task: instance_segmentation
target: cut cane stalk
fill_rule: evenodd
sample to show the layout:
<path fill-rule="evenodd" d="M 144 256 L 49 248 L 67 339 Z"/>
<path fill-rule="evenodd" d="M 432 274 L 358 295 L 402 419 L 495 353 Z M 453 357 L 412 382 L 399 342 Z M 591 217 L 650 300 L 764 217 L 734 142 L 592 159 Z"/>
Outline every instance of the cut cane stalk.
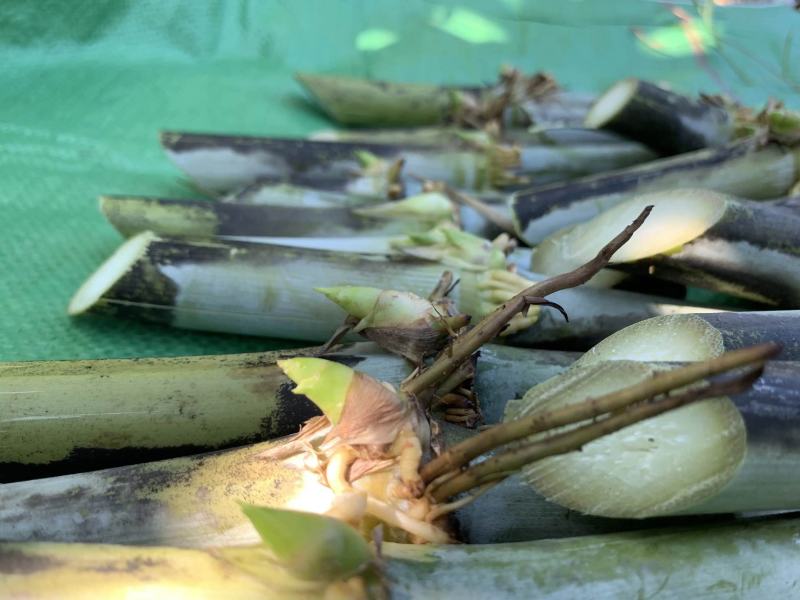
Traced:
<path fill-rule="evenodd" d="M 424 84 L 396 84 L 384 82 L 375 82 L 347 77 L 302 73 L 296 73 L 296 79 L 314 98 L 324 111 L 338 122 L 348 125 L 418 126 L 442 123 L 448 120 L 455 110 L 461 94 L 470 92 Z"/>
<path fill-rule="evenodd" d="M 587 114 L 585 122 L 587 127 L 604 128 L 645 143 L 664 155 L 680 154 L 704 148 L 721 146 L 733 139 L 735 132 L 734 116 L 722 107 L 704 98 L 695 99 L 670 91 L 648 82 L 636 79 L 626 79 L 618 82 L 597 98 Z"/>
<path fill-rule="evenodd" d="M 275 507 L 323 512 L 332 508 L 332 494 L 313 478 L 304 476 L 300 469 L 260 458 L 267 450 L 286 446 L 284 440 L 200 456 L 177 458 L 164 461 L 0 486 L 0 528 L 3 539 L 28 539 L 202 546 L 255 542 L 256 538 L 237 507 L 239 502 L 267 504 Z M 571 353 L 521 350 L 508 347 L 488 345 L 483 348 L 477 366 L 475 392 L 480 397 L 485 418 L 491 423 L 500 419 L 507 399 L 518 397 L 531 387 L 564 370 L 576 357 Z M 381 357 L 399 370 L 370 369 L 372 374 L 385 380 L 398 382 L 407 372 L 402 360 L 394 357 Z M 152 402 L 162 401 L 180 417 L 174 400 L 152 394 Z M 546 521 L 549 529 L 566 524 L 560 516 Z M 540 524 L 537 517 L 525 530 L 535 533 Z M 306 402 L 301 396 L 291 396 L 287 388 L 286 395 L 299 403 Z M 371 358 L 358 364 L 359 368 L 369 368 Z M 157 377 L 153 370 L 143 367 L 148 372 L 141 377 Z M 530 488 L 525 488 L 535 502 L 537 498 Z M 38 437 L 52 434 L 41 429 Z"/>
<path fill-rule="evenodd" d="M 544 273 L 558 273 L 582 263 L 597 251 L 611 231 L 615 231 L 646 205 L 654 205 L 653 216 L 636 236 L 614 257 L 612 264 L 632 263 L 630 269 L 686 284 L 702 287 L 767 304 L 792 308 L 800 306 L 800 245 L 796 236 L 800 228 L 800 217 L 769 204 L 744 201 L 707 190 L 695 189 L 678 189 L 641 195 L 623 202 L 589 221 L 555 233 L 543 241 L 532 253 L 531 269 Z"/>
<path fill-rule="evenodd" d="M 382 129 L 330 129 L 318 131 L 310 136 L 311 140 L 356 142 L 361 141 L 391 144 L 400 144 L 438 146 L 458 145 L 464 142 L 487 143 L 497 139 L 522 146 L 577 146 L 584 145 L 627 146 L 632 147 L 638 144 L 615 133 L 596 129 L 563 127 L 545 128 L 538 127 L 527 129 L 516 128 L 503 130 L 492 133 L 486 130 L 479 130 L 442 126 L 436 127 L 394 128 Z"/>
<path fill-rule="evenodd" d="M 25 362 L 0 364 L 0 386 L 6 394 L 0 409 L 3 443 L 0 447 L 0 480 L 9 481 L 96 469 L 201 452 L 260 441 L 294 433 L 305 420 L 318 413 L 312 404 L 290 393 L 291 384 L 275 364 L 276 359 L 316 353 L 319 347 L 304 350 L 201 357 Z M 483 400 L 485 417 L 495 423 L 501 418 L 505 400 L 523 394 L 528 388 L 563 370 L 578 356 L 571 353 L 527 350 L 491 345 L 484 348 L 477 366 L 476 394 Z M 358 343 L 327 353 L 325 357 L 343 362 L 379 379 L 398 386 L 412 370 L 402 359 L 383 353 L 374 344 Z"/>
<path fill-rule="evenodd" d="M 424 297 L 436 286 L 444 268 L 433 263 L 420 261 L 393 261 L 380 257 L 237 242 L 195 242 L 161 239 L 145 232 L 126 241 L 75 294 L 69 306 L 70 315 L 98 312 L 141 318 L 183 328 L 326 342 L 343 321 L 345 313 L 312 290 L 346 284 L 412 292 Z M 550 318 L 537 321 L 540 312 L 534 306 L 526 318 L 517 317 L 508 333 L 528 327 L 523 342 L 535 344 L 537 338 L 549 343 L 564 338 L 590 338 L 605 337 L 622 326 L 662 312 L 694 310 L 664 299 L 651 298 L 643 305 L 641 295 L 581 288 L 560 292 L 557 299 L 571 310 L 587 311 L 574 313 L 573 330 Z M 450 294 L 460 312 L 478 319 L 525 288 L 531 281 L 500 271 L 472 272 L 458 269 L 453 275 L 461 281 Z"/>
<path fill-rule="evenodd" d="M 745 198 L 758 199 L 774 198 L 785 195 L 800 176 L 798 151 L 772 144 L 762 147 L 748 141 L 740 141 L 715 149 L 696 151 L 603 175 L 583 178 L 575 181 L 522 191 L 514 195 L 511 202 L 512 214 L 518 236 L 528 244 L 535 245 L 559 229 L 588 220 L 635 195 L 680 187 L 700 187 Z"/>
<path fill-rule="evenodd" d="M 404 160 L 404 172 L 426 179 L 444 181 L 457 187 L 480 190 L 517 182 L 514 172 L 519 163 L 519 152 L 510 147 L 495 145 L 482 148 L 466 145 L 460 148 L 417 147 L 370 143 L 331 142 L 295 139 L 172 132 L 162 132 L 161 142 L 170 160 L 183 171 L 202 189 L 215 192 L 226 191 L 251 184 L 261 179 L 267 179 L 300 183 L 303 178 L 352 178 L 360 173 L 386 180 L 396 160 Z"/>
<path fill-rule="evenodd" d="M 656 159 L 657 155 L 644 145 L 609 135 L 593 135 L 591 131 L 550 129 L 538 131 L 511 130 L 503 133 L 502 142 L 517 145 L 520 155 L 518 173 L 532 182 L 540 184 L 563 180 L 627 167 Z M 441 146 L 460 146 L 467 140 L 479 145 L 491 143 L 491 137 L 483 131 L 449 129 L 445 128 L 431 129 L 325 131 L 311 137 L 319 140 Z"/>
<path fill-rule="evenodd" d="M 253 197 L 244 191 L 239 194 L 245 201 L 237 202 L 230 199 L 217 202 L 195 199 L 170 199 L 142 196 L 102 196 L 99 201 L 100 212 L 126 238 L 148 230 L 163 236 L 228 239 L 258 243 L 279 243 L 287 238 L 292 246 L 327 249 L 333 244 L 342 245 L 341 250 L 348 251 L 345 240 L 323 242 L 319 239 L 356 238 L 349 252 L 363 248 L 372 253 L 387 253 L 390 238 L 413 233 L 424 233 L 434 224 L 456 219 L 464 229 L 479 235 L 491 235 L 498 228 L 470 207 L 455 208 L 440 195 L 423 192 L 392 203 L 399 205 L 388 207 L 379 199 L 312 190 L 287 186 L 296 192 L 298 204 L 291 204 L 292 196 L 279 192 L 273 195 L 274 185 L 251 187 Z M 507 220 L 504 208 L 491 202 L 487 205 Z M 266 192 L 267 198 L 257 199 L 260 192 Z M 327 194 L 326 198 L 313 196 L 317 193 Z M 362 238 L 375 238 L 376 242 L 368 242 Z"/>
<path fill-rule="evenodd" d="M 786 471 L 797 458 L 782 440 L 796 437 L 796 414 L 775 409 L 792 401 L 787 374 L 795 370 L 794 364 L 784 369 L 769 370 L 768 381 L 784 381 L 785 392 L 775 393 L 775 384 L 755 388 L 732 399 L 722 398 L 700 403 L 632 427 L 586 446 L 582 452 L 549 459 L 524 469 L 524 477 L 543 495 L 562 505 L 589 514 L 629 518 L 638 518 L 689 511 L 693 513 L 791 509 L 800 504 L 800 489 Z M 702 361 L 748 344 L 774 341 L 785 344 L 781 359 L 798 360 L 800 344 L 795 333 L 800 312 L 778 312 L 667 316 L 644 321 L 612 335 L 583 356 L 569 372 L 531 390 L 524 400 L 507 407 L 508 418 L 518 418 L 538 410 L 553 410 L 575 401 L 614 390 L 655 374 L 656 367 L 625 361 Z M 783 431 L 786 435 L 774 436 L 774 431 Z"/>
<path fill-rule="evenodd" d="M 0 450 L 0 481 L 11 481 L 167 458 L 256 442 L 292 434 L 303 422 L 319 413 L 315 406 L 290 394 L 290 382 L 276 365 L 276 360 L 320 350 L 314 347 L 306 350 L 199 357 L 6 363 L 0 365 L 0 386 L 3 390 L 0 423 L 4 438 Z M 354 366 L 384 380 L 399 384 L 411 370 L 401 360 L 388 356 L 372 345 L 361 343 L 327 354 L 329 358 Z"/>
<path fill-rule="evenodd" d="M 390 219 L 372 215 L 368 212 L 361 212 L 362 207 L 311 207 L 213 202 L 198 200 L 104 196 L 100 200 L 100 211 L 125 238 L 148 230 L 163 236 L 199 238 L 256 238 L 288 236 L 293 237 L 314 237 L 359 236 L 374 237 L 421 233 L 430 229 L 430 218 L 417 218 L 411 214 Z M 451 209 L 442 219 L 446 219 L 453 213 Z"/>
<path fill-rule="evenodd" d="M 292 197 L 299 198 L 300 205 L 319 208 L 367 207 L 390 198 L 394 199 L 422 194 L 431 191 L 427 181 L 414 176 L 404 177 L 398 181 L 379 174 L 340 177 L 294 176 L 290 184 L 261 181 L 221 198 L 222 202 L 292 206 Z M 460 206 L 459 217 L 460 227 L 484 237 L 493 237 L 499 234 L 498 228 L 478 211 L 468 206 Z M 508 221 L 507 196 L 501 192 L 486 190 L 481 192 L 471 192 L 480 200 L 481 206 L 489 206 L 491 210 L 501 215 Z"/>
<path fill-rule="evenodd" d="M 392 598 L 437 598 L 458 600 L 474 597 L 510 598 L 545 597 L 563 600 L 580 596 L 610 598 L 660 594 L 673 598 L 692 597 L 700 588 L 708 599 L 728 598 L 733 594 L 748 600 L 790 596 L 798 584 L 796 540 L 800 526 L 797 518 L 781 518 L 732 525 L 673 530 L 624 533 L 522 543 L 479 546 L 416 546 L 388 543 L 381 545 L 381 568 Z M 23 597 L 35 600 L 85 597 L 88 592 L 112 599 L 130 598 L 134 594 L 200 598 L 320 598 L 323 590 L 289 575 L 261 545 L 200 550 L 174 548 L 35 543 L 0 545 L 0 593 L 10 598 Z M 361 587 L 338 589 L 341 597 L 358 598 Z M 625 564 L 624 572 L 613 567 Z"/>
<path fill-rule="evenodd" d="M 284 451 L 286 439 L 213 454 L 179 458 L 94 472 L 0 485 L 0 524 L 5 540 L 73 541 L 136 544 L 167 544 L 191 547 L 252 543 L 258 539 L 239 510 L 239 502 L 255 503 L 281 508 L 320 513 L 329 512 L 334 505 L 334 494 L 300 463 L 264 460 L 264 452 Z M 557 510 L 527 486 L 512 485 L 511 481 L 490 491 L 475 503 L 475 508 L 505 509 L 505 519 L 487 515 L 478 527 L 466 508 L 456 513 L 468 515 L 462 533 L 464 541 L 476 543 L 574 535 L 669 524 L 664 520 L 650 524 L 613 521 L 604 522 Z M 769 411 L 769 400 L 777 386 L 791 397 L 793 380 L 783 383 L 782 370 L 771 376 L 772 363 L 767 369 L 765 382 L 754 402 Z"/>
<path fill-rule="evenodd" d="M 592 98 L 586 94 L 560 92 L 547 77 L 536 74 L 528 78 L 508 73 L 497 86 L 475 87 L 451 87 L 419 84 L 379 82 L 347 77 L 302 73 L 295 76 L 314 98 L 325 112 L 338 122 L 347 125 L 390 126 L 420 126 L 462 121 L 474 126 L 499 119 L 513 125 L 544 124 L 548 123 L 577 125 L 582 122 Z"/>

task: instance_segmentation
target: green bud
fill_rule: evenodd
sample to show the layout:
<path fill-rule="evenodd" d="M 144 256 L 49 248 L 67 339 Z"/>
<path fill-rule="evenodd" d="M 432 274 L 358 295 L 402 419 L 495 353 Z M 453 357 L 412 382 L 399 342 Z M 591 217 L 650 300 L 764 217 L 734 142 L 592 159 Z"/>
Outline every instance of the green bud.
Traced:
<path fill-rule="evenodd" d="M 354 154 L 359 163 L 364 170 L 369 171 L 382 168 L 385 162 L 382 159 L 370 152 L 365 150 L 356 150 Z"/>
<path fill-rule="evenodd" d="M 416 326 L 421 321 L 427 323 L 430 318 L 438 316 L 433 304 L 428 300 L 409 292 L 404 292 L 377 288 L 354 286 L 340 286 L 336 287 L 316 289 L 345 310 L 347 314 L 361 320 L 354 328 L 355 333 L 371 327 L 391 327 Z"/>
<path fill-rule="evenodd" d="M 362 572 L 372 563 L 373 555 L 370 547 L 357 531 L 342 521 L 322 515 L 243 504 L 242 509 L 276 559 L 298 578 L 308 581 L 331 582 L 345 580 Z"/>
<path fill-rule="evenodd" d="M 384 203 L 373 206 L 355 208 L 354 212 L 360 216 L 384 219 L 410 219 L 433 223 L 438 223 L 444 221 L 453 220 L 455 208 L 450 200 L 442 194 L 437 192 L 427 192 L 396 201 Z"/>
<path fill-rule="evenodd" d="M 339 363 L 323 359 L 307 357 L 298 357 L 279 361 L 277 366 L 297 385 L 292 391 L 297 394 L 303 394 L 316 404 L 333 425 L 339 422 L 355 372 L 353 369 Z"/>
<path fill-rule="evenodd" d="M 451 300 L 445 299 L 434 303 L 409 292 L 352 286 L 329 287 L 316 289 L 344 309 L 350 316 L 360 320 L 353 329 L 387 350 L 403 356 L 415 362 L 439 350 L 447 342 L 449 330 L 456 331 L 468 323 L 469 318 L 454 311 Z"/>
<path fill-rule="evenodd" d="M 492 243 L 488 240 L 448 225 L 442 225 L 422 234 L 413 234 L 391 243 L 393 248 L 407 255 L 442 263 L 444 265 L 456 268 L 476 271 L 487 269 L 504 269 L 506 265 L 506 255 L 503 247 Z"/>
<path fill-rule="evenodd" d="M 768 113 L 767 121 L 770 139 L 786 145 L 793 145 L 800 142 L 800 113 L 782 108 L 775 108 Z"/>
<path fill-rule="evenodd" d="M 347 314 L 357 318 L 362 319 L 372 312 L 379 297 L 383 290 L 378 288 L 359 286 L 338 286 L 326 288 L 315 288 L 315 291 L 322 293 L 330 300 L 344 309 Z"/>

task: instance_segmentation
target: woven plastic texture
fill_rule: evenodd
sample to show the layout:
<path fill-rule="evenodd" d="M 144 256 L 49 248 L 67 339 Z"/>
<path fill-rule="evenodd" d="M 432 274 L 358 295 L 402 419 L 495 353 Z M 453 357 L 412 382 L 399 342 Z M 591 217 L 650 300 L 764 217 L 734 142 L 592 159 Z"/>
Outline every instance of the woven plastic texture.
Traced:
<path fill-rule="evenodd" d="M 307 104 L 290 74 L 297 69 L 413 81 L 476 83 L 493 81 L 499 64 L 513 64 L 526 70 L 547 69 L 571 89 L 600 90 L 622 76 L 639 76 L 668 82 L 678 89 L 719 92 L 723 86 L 747 102 L 761 102 L 772 95 L 796 100 L 800 70 L 791 31 L 800 31 L 800 15 L 785 7 L 764 9 L 724 8 L 701 16 L 690 3 L 572 1 L 425 2 L 418 0 L 250 0 L 69 0 L 3 0 L 0 4 L 0 312 L 0 360 L 193 354 L 244 351 L 290 346 L 282 341 L 180 331 L 154 325 L 92 317 L 70 320 L 64 310 L 75 288 L 119 245 L 120 237 L 100 218 L 95 199 L 101 193 L 154 194 L 179 197 L 196 195 L 161 154 L 156 138 L 159 128 L 300 136 L 330 124 Z M 699 40 L 708 54 L 699 62 L 690 47 Z"/>

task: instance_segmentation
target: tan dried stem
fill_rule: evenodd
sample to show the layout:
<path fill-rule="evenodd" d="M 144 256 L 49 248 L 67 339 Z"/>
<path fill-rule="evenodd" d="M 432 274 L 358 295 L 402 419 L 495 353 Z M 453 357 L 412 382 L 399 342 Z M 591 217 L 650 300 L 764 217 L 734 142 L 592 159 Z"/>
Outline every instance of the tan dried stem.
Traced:
<path fill-rule="evenodd" d="M 487 220 L 502 230 L 516 237 L 513 221 L 511 218 L 501 213 L 486 203 L 472 196 L 456 190 L 447 184 L 442 184 L 442 190 L 447 197 L 454 203 L 470 207 Z"/>
<path fill-rule="evenodd" d="M 445 298 L 454 287 L 454 277 L 452 271 L 444 271 L 436 285 L 428 297 L 428 300 L 432 302 L 436 302 Z"/>
<path fill-rule="evenodd" d="M 542 302 L 543 297 L 560 290 L 577 286 L 587 282 L 599 271 L 607 265 L 615 252 L 626 243 L 651 212 L 653 206 L 647 206 L 634 221 L 604 247 L 600 251 L 595 258 L 575 270 L 536 283 L 518 294 L 486 316 L 471 330 L 455 339 L 451 346 L 444 350 L 430 366 L 422 371 L 415 377 L 404 383 L 401 389 L 404 393 L 427 400 L 434 390 L 467 359 L 484 344 L 496 337 L 514 316 L 520 313 L 526 313 L 529 306 Z"/>
<path fill-rule="evenodd" d="M 639 403 L 596 422 L 502 453 L 465 470 L 432 489 L 425 490 L 435 501 L 442 502 L 451 497 L 498 479 L 498 473 L 508 474 L 541 459 L 577 450 L 596 439 L 615 432 L 638 422 L 703 399 L 738 393 L 747 389 L 760 376 L 763 369 L 763 359 L 745 373 L 720 381 L 709 383 L 678 393 Z"/>
<path fill-rule="evenodd" d="M 478 456 L 507 444 L 541 432 L 595 418 L 607 413 L 621 410 L 632 404 L 676 389 L 715 375 L 765 359 L 773 355 L 779 347 L 772 342 L 730 352 L 708 361 L 695 363 L 673 370 L 661 372 L 638 384 L 594 398 L 558 409 L 540 412 L 493 427 L 452 447 L 426 464 L 421 470 L 422 479 L 428 483 L 448 472 L 462 467 Z"/>

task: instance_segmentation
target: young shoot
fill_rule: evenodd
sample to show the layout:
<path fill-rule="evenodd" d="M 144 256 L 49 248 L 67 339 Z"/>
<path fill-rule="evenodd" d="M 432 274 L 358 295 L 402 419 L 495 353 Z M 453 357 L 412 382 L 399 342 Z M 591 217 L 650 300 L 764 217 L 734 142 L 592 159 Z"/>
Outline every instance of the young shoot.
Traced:
<path fill-rule="evenodd" d="M 468 324 L 469 317 L 456 311 L 453 302 L 445 297 L 429 300 L 408 292 L 357 286 L 339 286 L 327 288 L 317 288 L 316 290 L 341 307 L 349 315 L 343 330 L 361 334 L 390 352 L 400 355 L 417 365 L 421 365 L 424 358 L 432 356 L 442 349 L 452 335 Z M 332 345 L 335 339 L 327 344 Z"/>
<path fill-rule="evenodd" d="M 461 230 L 447 223 L 421 234 L 411 234 L 406 237 L 390 242 L 392 249 L 411 257 L 437 262 L 445 266 L 468 271 L 480 271 L 488 269 L 507 269 L 507 256 L 516 246 L 509 237 L 504 234 L 491 241 Z"/>
<path fill-rule="evenodd" d="M 444 222 L 456 222 L 456 214 L 454 205 L 445 195 L 434 192 L 428 192 L 409 197 L 402 200 L 393 201 L 366 207 L 355 208 L 353 212 L 361 216 L 379 219 L 399 219 L 414 220 L 430 224 L 434 226 Z"/>

